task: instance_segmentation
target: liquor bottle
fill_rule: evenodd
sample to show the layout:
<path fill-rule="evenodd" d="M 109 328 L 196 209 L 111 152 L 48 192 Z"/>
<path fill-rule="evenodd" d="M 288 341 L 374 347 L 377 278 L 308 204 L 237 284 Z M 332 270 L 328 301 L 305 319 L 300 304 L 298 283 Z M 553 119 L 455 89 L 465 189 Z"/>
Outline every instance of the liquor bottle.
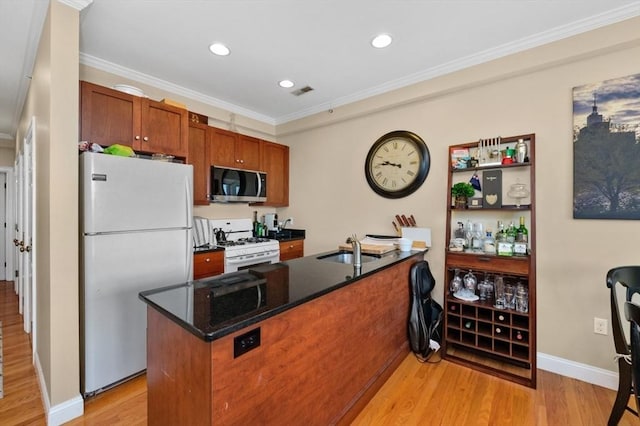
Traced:
<path fill-rule="evenodd" d="M 497 231 L 495 235 L 495 237 L 496 243 L 504 238 L 504 226 L 502 222 L 502 221 L 499 220 L 497 223 Z"/>
<path fill-rule="evenodd" d="M 528 236 L 528 231 L 524 223 L 525 219 L 522 215 L 520 218 L 520 226 L 517 230 L 516 237 L 514 244 L 514 255 L 521 256 L 527 256 Z"/>
<path fill-rule="evenodd" d="M 510 240 L 511 237 L 509 236 L 510 228 L 505 231 L 502 223 L 500 221 L 498 226 L 502 229 L 498 233 L 499 237 L 497 236 L 496 238 L 497 254 L 501 256 L 513 256 L 513 242 L 515 239 L 515 234 L 512 235 L 513 238 Z"/>
<path fill-rule="evenodd" d="M 254 210 L 253 215 L 253 237 L 259 237 L 259 226 L 260 222 L 258 220 L 258 215 L 257 217 L 258 212 Z"/>
<path fill-rule="evenodd" d="M 512 243 L 514 243 L 516 239 L 517 232 L 515 227 L 513 223 L 513 221 L 511 221 L 509 226 L 507 230 L 507 240 Z"/>
<path fill-rule="evenodd" d="M 454 232 L 454 238 L 459 238 L 464 239 L 465 237 L 465 235 L 464 226 L 462 222 L 457 222 L 458 226 L 458 227 Z"/>
<path fill-rule="evenodd" d="M 494 238 L 492 236 L 492 232 L 489 228 L 486 233 L 486 235 L 483 241 L 483 252 L 486 254 L 496 254 L 496 246 Z"/>

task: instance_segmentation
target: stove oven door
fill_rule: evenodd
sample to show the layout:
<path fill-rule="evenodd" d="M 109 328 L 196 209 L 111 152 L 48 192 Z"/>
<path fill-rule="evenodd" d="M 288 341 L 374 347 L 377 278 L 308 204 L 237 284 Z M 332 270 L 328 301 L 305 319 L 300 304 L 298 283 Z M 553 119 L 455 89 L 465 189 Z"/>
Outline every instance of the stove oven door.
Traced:
<path fill-rule="evenodd" d="M 225 251 L 225 260 L 224 271 L 225 273 L 248 269 L 263 264 L 279 263 L 279 250 L 268 250 L 263 252 L 245 255 L 235 256 L 231 256 Z"/>

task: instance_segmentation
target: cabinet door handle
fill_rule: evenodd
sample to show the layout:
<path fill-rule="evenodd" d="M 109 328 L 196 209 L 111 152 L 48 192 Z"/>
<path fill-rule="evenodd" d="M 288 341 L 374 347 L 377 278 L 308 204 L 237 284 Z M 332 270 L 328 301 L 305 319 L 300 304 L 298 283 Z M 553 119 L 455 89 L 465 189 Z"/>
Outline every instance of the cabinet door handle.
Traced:
<path fill-rule="evenodd" d="M 140 140 L 140 136 L 138 135 L 136 135 L 135 138 L 135 140 Z"/>
<path fill-rule="evenodd" d="M 143 139 L 144 142 L 145 140 L 145 142 L 149 140 L 149 139 L 146 135 Z"/>
<path fill-rule="evenodd" d="M 480 256 L 479 255 L 478 260 L 486 262 L 490 262 L 491 260 L 491 258 L 489 257 Z"/>

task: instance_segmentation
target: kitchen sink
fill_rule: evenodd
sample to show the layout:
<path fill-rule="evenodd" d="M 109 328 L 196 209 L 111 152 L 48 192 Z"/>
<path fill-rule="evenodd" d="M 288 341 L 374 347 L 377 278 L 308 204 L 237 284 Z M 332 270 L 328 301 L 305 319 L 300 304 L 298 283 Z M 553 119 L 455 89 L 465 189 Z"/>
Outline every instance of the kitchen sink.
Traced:
<path fill-rule="evenodd" d="M 321 256 L 316 259 L 338 263 L 349 264 L 353 264 L 353 255 L 351 252 L 342 251 L 333 253 Z M 365 263 L 377 260 L 381 257 L 379 255 L 365 254 L 361 254 L 361 262 Z"/>

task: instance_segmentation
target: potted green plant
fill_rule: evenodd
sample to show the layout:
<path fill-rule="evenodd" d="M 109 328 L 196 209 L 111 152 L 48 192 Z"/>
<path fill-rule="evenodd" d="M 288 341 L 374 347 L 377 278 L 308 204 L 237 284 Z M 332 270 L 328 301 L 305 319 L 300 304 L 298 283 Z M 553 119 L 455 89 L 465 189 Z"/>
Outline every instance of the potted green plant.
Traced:
<path fill-rule="evenodd" d="M 451 190 L 452 197 L 455 199 L 455 204 L 454 204 L 456 208 L 466 208 L 467 203 L 467 199 L 471 197 L 475 194 L 475 190 L 470 183 L 462 182 L 454 184 Z"/>

